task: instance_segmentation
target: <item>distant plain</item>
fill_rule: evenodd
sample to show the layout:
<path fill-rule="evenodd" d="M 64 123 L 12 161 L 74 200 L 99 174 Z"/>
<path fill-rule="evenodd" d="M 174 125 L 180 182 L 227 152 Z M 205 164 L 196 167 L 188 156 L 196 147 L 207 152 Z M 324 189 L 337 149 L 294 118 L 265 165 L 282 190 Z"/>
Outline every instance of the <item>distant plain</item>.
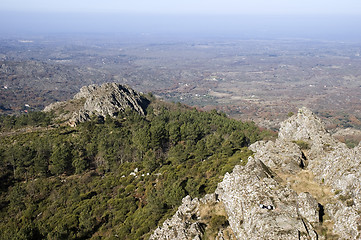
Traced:
<path fill-rule="evenodd" d="M 252 39 L 200 38 L 196 40 L 178 38 L 158 40 L 154 35 L 138 34 L 123 36 L 121 35 L 55 35 L 28 37 L 24 38 L 16 37 L 0 39 L 0 107 L 2 113 L 19 113 L 25 110 L 40 110 L 52 102 L 70 99 L 83 85 L 117 82 L 126 84 L 138 91 L 151 92 L 166 100 L 185 103 L 203 110 L 215 108 L 222 111 L 235 118 L 255 121 L 265 127 L 276 128 L 278 122 L 286 118 L 288 113 L 297 111 L 298 107 L 307 106 L 323 117 L 330 126 L 352 127 L 361 128 L 361 44 L 357 42 L 327 41 L 304 39 L 270 39 L 256 40 Z"/>

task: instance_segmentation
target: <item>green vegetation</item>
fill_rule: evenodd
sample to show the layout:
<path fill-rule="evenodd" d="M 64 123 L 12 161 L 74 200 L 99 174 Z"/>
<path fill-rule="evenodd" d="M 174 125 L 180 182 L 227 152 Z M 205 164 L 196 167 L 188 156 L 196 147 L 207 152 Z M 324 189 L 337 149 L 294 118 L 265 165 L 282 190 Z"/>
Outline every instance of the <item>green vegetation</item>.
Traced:
<path fill-rule="evenodd" d="M 28 114 L 24 114 L 17 117 L 12 115 L 0 115 L 0 128 L 2 132 L 8 130 L 21 128 L 27 126 L 43 126 L 41 127 L 47 126 L 50 124 L 53 117 L 52 114 L 43 112 L 29 112 Z"/>
<path fill-rule="evenodd" d="M 351 139 L 346 139 L 345 142 L 346 146 L 351 149 L 354 148 L 359 144 L 360 140 L 359 139 L 355 139 L 349 138 Z"/>
<path fill-rule="evenodd" d="M 225 173 L 231 171 L 236 164 L 245 164 L 252 152 L 246 148 L 251 143 L 263 138 L 267 132 L 261 132 L 254 123 L 242 122 L 227 118 L 225 114 L 216 111 L 200 112 L 181 105 L 169 104 L 154 101 L 148 108 L 146 118 L 130 111 L 121 114 L 115 119 L 108 118 L 100 122 L 96 119 L 81 124 L 74 128 L 62 126 L 16 134 L 9 134 L 0 138 L 0 194 L 1 218 L 0 227 L 1 239 L 143 239 L 164 220 L 172 215 L 180 204 L 183 197 L 188 194 L 192 197 L 201 197 L 208 193 L 213 192 Z M 25 125 L 44 126 L 52 121 L 48 114 L 32 113 L 25 116 L 15 117 L 1 117 L 1 131 L 4 132 Z M 226 220 L 220 216 L 211 221 L 215 226 L 226 225 Z M 19 123 L 25 119 L 26 124 Z"/>
<path fill-rule="evenodd" d="M 292 141 L 292 142 L 297 144 L 300 148 L 300 149 L 305 150 L 309 149 L 310 147 L 308 142 L 301 140 L 295 140 L 297 141 Z"/>
<path fill-rule="evenodd" d="M 228 221 L 226 217 L 222 215 L 216 215 L 213 217 L 212 218 L 210 222 L 210 227 L 213 229 L 218 229 L 222 227 L 227 227 L 225 226 L 229 225 Z"/>

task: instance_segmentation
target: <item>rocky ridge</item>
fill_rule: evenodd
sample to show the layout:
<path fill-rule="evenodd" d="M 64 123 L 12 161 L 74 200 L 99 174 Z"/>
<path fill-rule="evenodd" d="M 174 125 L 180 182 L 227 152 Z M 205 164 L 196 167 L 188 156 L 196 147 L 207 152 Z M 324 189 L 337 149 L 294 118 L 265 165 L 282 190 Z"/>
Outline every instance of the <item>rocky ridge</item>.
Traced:
<path fill-rule="evenodd" d="M 325 213 L 329 216 L 334 223 L 333 232 L 337 234 L 343 239 L 357 239 L 361 238 L 361 163 L 361 142 L 354 149 L 349 149 L 345 144 L 338 141 L 325 131 L 320 119 L 314 116 L 312 112 L 305 108 L 299 110 L 298 116 L 294 116 L 287 120 L 281 125 L 279 138 L 285 141 L 297 140 L 306 142 L 310 145 L 305 151 L 308 161 L 307 169 L 311 171 L 315 177 L 315 181 L 321 184 L 329 186 L 333 194 L 331 201 L 324 206 Z"/>
<path fill-rule="evenodd" d="M 274 141 L 261 141 L 249 146 L 255 153 L 248 161 L 247 166 L 236 166 L 232 173 L 227 173 L 216 189 L 214 201 L 222 203 L 225 209 L 229 224 L 235 239 L 360 239 L 361 235 L 361 160 L 361 143 L 353 149 L 347 148 L 345 144 L 334 139 L 325 129 L 321 120 L 306 108 L 301 108 L 298 113 L 281 123 L 278 139 Z M 195 228 L 205 220 L 194 210 L 188 219 L 193 219 L 192 224 L 185 224 L 184 209 L 191 205 L 196 209 L 204 199 L 192 199 L 188 196 L 184 199 L 175 216 L 167 221 L 153 233 L 150 239 L 202 239 L 202 228 Z M 169 235 L 170 229 L 177 229 L 178 235 Z M 214 239 L 225 239 L 221 234 Z"/>
<path fill-rule="evenodd" d="M 97 85 L 93 85 L 85 86 L 80 89 L 80 92 L 75 95 L 72 100 L 63 102 L 54 103 L 44 108 L 44 112 L 57 111 L 60 113 L 60 118 L 65 119 L 69 119 L 69 122 L 75 125 L 80 122 L 88 121 L 93 115 L 103 118 L 106 118 L 107 116 L 114 117 L 120 112 L 124 111 L 127 109 L 131 109 L 142 115 L 145 115 L 145 109 L 150 102 L 132 89 L 130 87 L 116 83 L 106 83 L 99 86 Z"/>
<path fill-rule="evenodd" d="M 182 200 L 182 205 L 178 209 L 174 216 L 170 219 L 168 219 L 163 223 L 162 228 L 156 229 L 150 239 L 154 240 L 159 239 L 172 239 L 176 240 L 187 239 L 195 239 L 200 240 L 203 234 L 203 227 L 200 222 L 192 220 L 192 216 L 196 216 L 196 219 L 198 219 L 200 214 L 199 209 L 200 201 L 196 198 L 192 200 L 189 195 Z"/>
<path fill-rule="evenodd" d="M 219 226 L 219 229 L 211 229 L 207 228 L 207 225 L 211 225 L 210 222 L 211 215 L 216 216 L 222 216 L 226 214 L 223 204 L 217 199 L 217 194 L 207 194 L 206 196 L 200 199 L 196 198 L 192 199 L 188 196 L 182 199 L 182 204 L 172 218 L 166 220 L 161 227 L 158 227 L 151 236 L 150 240 L 164 239 L 181 240 L 187 239 L 198 240 L 204 239 L 204 237 L 227 240 L 235 240 L 235 238 L 232 230 L 227 223 L 223 226 Z"/>

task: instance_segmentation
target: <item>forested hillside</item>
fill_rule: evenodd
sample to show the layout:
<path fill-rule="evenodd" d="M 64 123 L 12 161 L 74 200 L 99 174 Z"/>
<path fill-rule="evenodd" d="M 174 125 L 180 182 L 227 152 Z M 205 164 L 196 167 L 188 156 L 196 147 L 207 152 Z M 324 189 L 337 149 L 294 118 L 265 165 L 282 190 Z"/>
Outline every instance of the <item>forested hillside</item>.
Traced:
<path fill-rule="evenodd" d="M 236 164 L 245 164 L 252 152 L 247 149 L 248 145 L 269 135 L 271 133 L 262 131 L 252 123 L 234 120 L 217 111 L 201 112 L 179 104 L 166 103 L 153 99 L 147 110 L 147 114 L 142 116 L 131 110 L 121 113 L 115 118 L 96 118 L 73 127 L 57 121 L 51 113 L 34 112 L 21 116 L 1 116 L 0 150 L 1 218 L 0 227 L 1 239 L 145 239 L 163 221 L 173 214 L 185 196 L 198 197 L 214 191 L 226 172 L 230 172 Z"/>

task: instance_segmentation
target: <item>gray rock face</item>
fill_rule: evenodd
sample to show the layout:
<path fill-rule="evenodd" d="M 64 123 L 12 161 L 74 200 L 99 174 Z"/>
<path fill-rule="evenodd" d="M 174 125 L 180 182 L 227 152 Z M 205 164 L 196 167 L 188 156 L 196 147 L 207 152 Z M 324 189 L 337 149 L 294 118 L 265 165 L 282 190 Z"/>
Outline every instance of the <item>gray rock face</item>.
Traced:
<path fill-rule="evenodd" d="M 234 236 L 239 239 L 361 239 L 361 143 L 353 149 L 349 149 L 342 143 L 333 138 L 325 129 L 320 119 L 315 116 L 309 109 L 301 108 L 298 113 L 282 123 L 277 140 L 267 142 L 261 141 L 249 146 L 255 153 L 249 160 L 246 166 L 236 166 L 232 173 L 227 173 L 215 192 L 218 199 L 224 205 Z M 191 224 L 181 224 L 173 225 L 168 222 L 156 231 L 151 239 L 171 239 L 176 235 L 161 235 L 170 232 L 169 226 L 176 226 L 179 234 L 191 231 L 192 233 L 176 239 L 193 239 L 189 236 L 202 237 L 202 231 L 195 231 L 196 221 Z M 171 220 L 183 221 L 178 212 Z M 184 202 L 200 202 L 197 200 L 191 201 L 188 197 Z"/>
<path fill-rule="evenodd" d="M 225 205 L 229 220 L 230 225 L 236 235 L 237 239 L 317 239 L 318 235 L 310 223 L 307 219 L 312 217 L 300 215 L 303 209 L 312 210 L 318 217 L 317 204 L 315 208 L 305 204 L 302 198 L 299 197 L 296 192 L 286 186 L 284 186 L 276 174 L 272 171 L 258 159 L 250 158 L 248 163 L 245 167 L 236 166 L 231 174 L 226 174 L 223 181 L 219 184 L 216 192 Z"/>
<path fill-rule="evenodd" d="M 182 205 L 178 209 L 174 216 L 170 219 L 168 219 L 163 223 L 162 227 L 158 227 L 154 232 L 150 238 L 151 240 L 164 239 L 169 239 L 180 240 L 189 239 L 200 240 L 203 234 L 204 230 L 201 224 L 197 221 L 194 220 L 200 216 L 199 209 L 200 201 L 196 198 L 192 200 L 190 196 L 188 196 L 182 199 Z"/>
<path fill-rule="evenodd" d="M 211 218 L 209 210 L 214 214 L 214 209 L 218 209 L 223 207 L 219 202 L 216 194 L 208 194 L 200 199 L 196 198 L 192 200 L 190 196 L 186 196 L 182 201 L 182 204 L 172 218 L 168 219 L 159 227 L 154 231 L 150 238 L 152 240 L 166 239 L 171 240 L 199 240 L 204 239 L 205 232 L 207 231 L 207 224 Z M 229 227 L 223 227 L 214 232 L 211 239 L 220 240 L 236 240 L 232 231 Z"/>
<path fill-rule="evenodd" d="M 92 115 L 100 116 L 104 118 L 108 116 L 112 117 L 116 116 L 120 112 L 125 111 L 127 108 L 132 109 L 142 115 L 145 115 L 145 109 L 148 104 L 148 101 L 131 88 L 117 83 L 106 83 L 100 86 L 96 85 L 85 86 L 80 89 L 80 92 L 75 95 L 72 101 L 81 105 L 75 110 L 70 117 L 68 115 L 63 118 L 70 118 L 70 122 L 75 124 L 89 120 Z M 63 102 L 52 104 L 46 107 L 43 111 L 49 111 L 60 108 L 66 108 L 66 104 L 73 104 L 68 102 Z"/>
<path fill-rule="evenodd" d="M 292 142 L 286 141 L 278 139 L 274 142 L 270 141 L 266 142 L 262 141 L 259 141 L 251 145 L 249 149 L 255 152 L 255 159 L 261 159 L 264 164 L 271 168 L 279 168 L 290 173 L 295 173 L 301 170 L 301 166 L 306 165 L 306 163 L 302 152 L 299 148 L 298 145 Z"/>
<path fill-rule="evenodd" d="M 332 201 L 327 203 L 324 210 L 334 222 L 333 232 L 337 234 L 343 239 L 357 239 L 361 238 L 361 155 L 361 143 L 353 149 L 348 149 L 346 145 L 336 140 L 328 133 L 324 129 L 320 120 L 307 109 L 304 108 L 299 110 L 298 115 L 292 117 L 284 122 L 281 126 L 279 137 L 285 141 L 300 140 L 308 142 L 310 146 L 308 150 L 306 150 L 309 164 L 307 167 L 315 176 L 315 180 L 322 184 L 329 186 L 334 194 Z"/>
<path fill-rule="evenodd" d="M 320 221 L 320 207 L 318 202 L 317 201 L 310 193 L 306 192 L 303 192 L 298 195 L 298 210 L 301 216 L 303 216 L 308 222 L 312 223 L 316 223 Z"/>
<path fill-rule="evenodd" d="M 121 85 L 116 83 L 106 83 L 100 86 L 94 85 L 86 86 L 81 88 L 79 93 L 74 96 L 74 99 L 80 99 L 85 98 L 86 100 L 84 104 L 84 111 L 92 112 L 96 112 L 102 116 L 107 116 L 105 115 L 114 116 L 118 111 L 123 111 L 127 108 L 133 109 L 143 115 L 144 115 L 143 102 L 144 101 L 139 94 L 132 89 L 126 86 Z"/>
<path fill-rule="evenodd" d="M 279 132 L 279 139 L 288 140 L 290 141 L 295 140 L 308 140 L 318 138 L 321 136 L 325 135 L 326 131 L 320 119 L 313 114 L 309 109 L 305 108 L 300 108 L 297 115 L 293 115 L 282 123 Z"/>

